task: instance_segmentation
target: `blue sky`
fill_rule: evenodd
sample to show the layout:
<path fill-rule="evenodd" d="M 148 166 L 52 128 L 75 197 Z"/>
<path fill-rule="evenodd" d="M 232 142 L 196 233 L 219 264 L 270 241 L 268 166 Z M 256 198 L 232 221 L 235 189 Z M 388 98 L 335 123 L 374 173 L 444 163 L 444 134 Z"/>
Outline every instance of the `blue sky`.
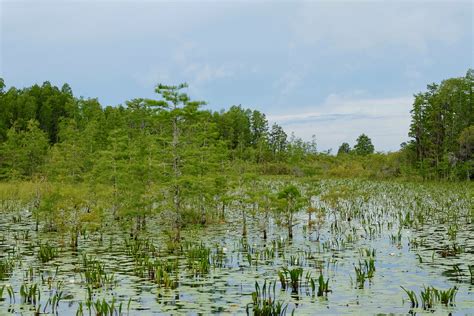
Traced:
<path fill-rule="evenodd" d="M 207 108 L 218 110 L 235 104 L 263 111 L 271 122 L 278 122 L 288 132 L 309 141 L 314 133 L 320 150 L 336 149 L 343 141 L 352 144 L 359 134 L 366 133 L 371 137 L 378 151 L 398 150 L 400 142 L 407 140 L 412 95 L 424 89 L 427 84 L 451 77 L 464 75 L 468 68 L 473 68 L 473 1 L 467 1 L 241 1 L 0 1 L 1 40 L 0 53 L 0 74 L 9 86 L 23 87 L 48 80 L 55 84 L 69 83 L 77 96 L 98 97 L 102 105 L 116 105 L 134 97 L 153 97 L 154 84 L 188 82 L 191 97 L 209 102 Z"/>

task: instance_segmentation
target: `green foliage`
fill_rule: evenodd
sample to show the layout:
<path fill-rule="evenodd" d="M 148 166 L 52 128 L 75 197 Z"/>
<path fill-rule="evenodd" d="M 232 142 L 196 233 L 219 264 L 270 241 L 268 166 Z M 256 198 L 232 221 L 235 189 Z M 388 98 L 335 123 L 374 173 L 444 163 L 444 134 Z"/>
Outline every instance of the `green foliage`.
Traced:
<path fill-rule="evenodd" d="M 408 147 L 415 153 L 415 163 L 424 178 L 431 178 L 442 177 L 448 179 L 457 176 L 464 179 L 472 177 L 472 152 L 470 148 L 472 129 L 474 122 L 473 96 L 472 92 L 474 85 L 474 70 L 469 69 L 465 77 L 447 79 L 440 84 L 431 84 L 427 86 L 427 91 L 416 94 L 411 114 L 412 118 L 409 135 L 412 139 L 412 146 Z"/>
<path fill-rule="evenodd" d="M 59 124 L 62 118 L 71 117 L 74 113 L 69 109 L 73 109 L 77 106 L 70 87 L 65 83 L 61 89 L 46 81 L 41 86 L 37 85 L 27 88 L 21 89 L 11 88 L 3 93 L 4 83 L 2 78 L 0 100 L 0 140 L 6 138 L 8 130 L 14 127 L 20 131 L 28 130 L 28 122 L 31 120 L 38 120 L 40 128 L 46 133 L 50 142 L 54 143 L 58 141 L 58 134 Z"/>
<path fill-rule="evenodd" d="M 0 177 L 13 179 L 18 178 L 30 178 L 38 172 L 42 166 L 45 160 L 48 148 L 48 142 L 46 134 L 39 128 L 39 123 L 34 120 L 29 120 L 24 131 L 15 126 L 11 127 L 6 134 L 6 141 L 0 145 Z"/>
<path fill-rule="evenodd" d="M 367 135 L 363 134 L 361 134 L 357 139 L 353 151 L 356 155 L 360 155 L 363 156 L 368 155 L 374 153 L 374 147 L 371 140 Z"/>
<path fill-rule="evenodd" d="M 351 149 L 349 144 L 345 142 L 343 143 L 342 143 L 338 150 L 337 155 L 348 154 L 351 152 Z"/>

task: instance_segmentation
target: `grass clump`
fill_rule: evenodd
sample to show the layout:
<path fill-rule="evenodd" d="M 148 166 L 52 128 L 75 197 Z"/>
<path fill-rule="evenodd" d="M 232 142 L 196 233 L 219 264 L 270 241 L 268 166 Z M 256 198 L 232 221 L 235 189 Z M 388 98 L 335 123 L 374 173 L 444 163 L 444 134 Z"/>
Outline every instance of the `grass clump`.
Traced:
<path fill-rule="evenodd" d="M 275 290 L 276 282 L 272 284 L 271 280 L 267 285 L 266 279 L 261 288 L 257 281 L 255 284 L 255 292 L 252 292 L 252 303 L 247 304 L 246 311 L 247 315 L 262 316 L 273 316 L 286 315 L 288 305 L 276 300 Z"/>
<path fill-rule="evenodd" d="M 57 257 L 59 252 L 57 248 L 53 246 L 48 243 L 44 244 L 40 244 L 39 249 L 37 256 L 39 260 L 43 263 L 45 263 Z"/>

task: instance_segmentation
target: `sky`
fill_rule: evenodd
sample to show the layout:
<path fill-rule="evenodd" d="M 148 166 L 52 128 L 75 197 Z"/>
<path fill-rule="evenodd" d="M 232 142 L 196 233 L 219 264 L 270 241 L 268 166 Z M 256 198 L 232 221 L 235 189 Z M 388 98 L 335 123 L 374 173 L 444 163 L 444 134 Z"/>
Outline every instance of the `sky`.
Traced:
<path fill-rule="evenodd" d="M 271 123 L 277 122 L 289 133 L 308 141 L 315 134 L 319 150 L 337 149 L 343 141 L 353 145 L 357 136 L 364 133 L 370 136 L 377 151 L 395 151 L 407 139 L 413 94 L 424 90 L 427 84 L 465 75 L 468 68 L 473 68 L 474 17 L 474 1 L 217 1 L 70 1 L 42 1 L 0 0 L 0 75 L 8 86 L 23 87 L 48 80 L 57 85 L 70 84 L 76 96 L 97 97 L 103 106 L 123 104 L 127 100 L 139 97 L 153 98 L 156 83 L 170 84 L 189 83 L 188 93 L 194 99 L 207 101 L 206 109 L 219 110 L 238 105 L 264 112 Z"/>

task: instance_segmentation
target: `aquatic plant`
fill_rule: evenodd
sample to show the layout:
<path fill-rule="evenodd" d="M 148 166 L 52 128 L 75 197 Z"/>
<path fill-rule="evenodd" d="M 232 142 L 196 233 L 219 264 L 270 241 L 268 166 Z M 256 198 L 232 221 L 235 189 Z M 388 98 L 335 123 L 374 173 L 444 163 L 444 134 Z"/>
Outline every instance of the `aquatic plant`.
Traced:
<path fill-rule="evenodd" d="M 358 250 L 361 257 L 375 257 L 376 253 L 376 251 L 375 249 L 363 248 Z"/>
<path fill-rule="evenodd" d="M 249 262 L 249 266 L 252 266 L 252 257 L 251 253 L 247 253 L 246 257 L 247 259 L 248 264 Z"/>
<path fill-rule="evenodd" d="M 0 261 L 0 280 L 5 278 L 9 276 L 8 275 L 12 273 L 14 267 L 15 261 L 9 258 L 5 258 L 1 260 Z"/>
<path fill-rule="evenodd" d="M 57 257 L 58 255 L 58 251 L 56 247 L 52 246 L 48 243 L 44 243 L 46 244 L 40 244 L 37 256 L 39 260 L 43 263 L 45 263 Z"/>
<path fill-rule="evenodd" d="M 292 269 L 284 268 L 280 271 L 278 273 L 282 288 L 285 289 L 290 285 L 293 293 L 297 293 L 300 285 L 303 274 L 303 268 L 300 267 Z"/>
<path fill-rule="evenodd" d="M 63 291 L 61 290 L 62 284 L 62 282 L 58 282 L 55 290 L 53 295 L 50 294 L 50 296 L 46 302 L 46 303 L 43 309 L 43 313 L 46 313 L 46 311 L 49 305 L 51 305 L 51 313 L 55 314 L 56 313 L 57 313 L 58 306 L 60 302 L 65 296 L 63 295 Z M 65 297 L 69 298 L 71 298 L 74 296 L 70 295 Z"/>
<path fill-rule="evenodd" d="M 218 245 L 216 245 L 215 251 L 211 256 L 211 261 L 213 266 L 221 268 L 224 267 L 226 254 L 225 253 L 226 249 L 225 247 L 221 247 Z"/>
<path fill-rule="evenodd" d="M 113 273 L 108 273 L 105 269 L 105 265 L 99 261 L 92 257 L 90 257 L 84 254 L 82 257 L 83 259 L 83 269 L 84 267 L 83 275 L 85 280 L 88 285 L 94 288 L 98 288 L 102 287 L 106 285 L 110 286 L 115 284 L 115 277 Z"/>
<path fill-rule="evenodd" d="M 437 295 L 441 304 L 446 305 L 444 306 L 452 305 L 455 303 L 454 302 L 458 289 L 455 285 L 453 288 L 450 288 L 446 290 L 435 290 L 437 291 Z"/>
<path fill-rule="evenodd" d="M 90 315 L 92 310 L 93 310 L 96 316 L 118 315 L 122 315 L 123 303 L 124 302 L 120 302 L 118 306 L 116 306 L 116 299 L 117 298 L 113 297 L 110 303 L 105 300 L 105 298 L 101 299 L 97 299 L 96 301 L 89 301 L 91 300 L 86 301 L 86 305 L 88 308 Z M 83 309 L 81 305 L 75 315 L 83 315 Z"/>
<path fill-rule="evenodd" d="M 193 271 L 194 276 L 201 276 L 209 273 L 211 267 L 210 260 L 210 256 L 211 250 L 201 243 L 200 244 L 192 246 L 187 249 L 185 254 L 187 258 L 187 267 Z"/>
<path fill-rule="evenodd" d="M 134 258 L 142 257 L 144 255 L 153 255 L 157 253 L 157 249 L 154 245 L 152 240 L 147 238 L 132 238 L 130 239 L 126 239 L 124 240 L 126 251 L 126 253 L 130 256 Z"/>
<path fill-rule="evenodd" d="M 356 281 L 358 288 L 363 289 L 364 287 L 365 281 L 367 277 L 366 271 L 365 271 L 360 262 L 359 263 L 359 267 L 355 266 L 354 265 L 356 276 Z"/>
<path fill-rule="evenodd" d="M 364 260 L 365 270 L 366 270 L 367 278 L 371 279 L 372 278 L 373 278 L 375 271 L 375 260 L 373 257 L 369 257 L 371 258 Z"/>
<path fill-rule="evenodd" d="M 9 298 L 10 304 L 15 302 L 15 293 L 12 286 L 10 285 L 11 286 L 6 286 L 7 292 L 9 296 Z"/>
<path fill-rule="evenodd" d="M 419 306 L 418 299 L 415 292 L 414 291 L 405 289 L 402 285 L 401 287 L 405 292 L 408 295 L 411 305 L 412 308 L 415 308 Z"/>
<path fill-rule="evenodd" d="M 254 316 L 275 316 L 286 315 L 288 305 L 276 300 L 275 290 L 276 282 L 269 282 L 267 287 L 267 281 L 265 280 L 261 288 L 257 281 L 255 284 L 255 292 L 252 292 L 252 303 L 247 304 L 246 312 L 249 316 L 251 311 Z"/>
<path fill-rule="evenodd" d="M 322 273 L 321 273 L 318 279 L 318 289 L 317 296 L 319 296 L 328 295 L 326 294 L 332 291 L 329 288 L 329 277 L 325 282 L 323 277 Z"/>
<path fill-rule="evenodd" d="M 435 289 L 432 287 L 429 287 L 422 289 L 420 295 L 423 309 L 428 309 L 432 308 L 435 303 L 437 298 L 437 294 L 436 289 Z"/>
<path fill-rule="evenodd" d="M 372 279 L 374 275 L 375 271 L 375 259 L 372 257 L 367 258 L 369 259 L 365 259 L 363 263 L 360 260 L 358 266 L 354 266 L 356 275 L 356 281 L 357 285 L 360 289 L 364 288 L 366 278 L 367 279 Z"/>
<path fill-rule="evenodd" d="M 401 232 L 401 228 L 400 228 L 397 233 L 398 234 L 392 234 L 390 237 L 391 242 L 394 244 L 400 245 L 401 244 L 402 236 Z"/>
<path fill-rule="evenodd" d="M 36 305 L 36 303 L 40 301 L 41 295 L 40 290 L 37 283 L 29 285 L 27 284 L 22 284 L 20 288 L 20 295 L 22 299 L 22 302 L 28 304 Z"/>
<path fill-rule="evenodd" d="M 422 308 L 426 310 L 431 309 L 435 306 L 438 302 L 446 306 L 455 304 L 454 303 L 458 288 L 455 286 L 446 290 L 440 290 L 430 286 L 422 289 L 419 296 L 421 301 Z M 414 291 L 405 289 L 402 285 L 401 289 L 402 288 L 408 296 L 412 307 L 419 307 L 419 301 L 417 296 Z"/>

